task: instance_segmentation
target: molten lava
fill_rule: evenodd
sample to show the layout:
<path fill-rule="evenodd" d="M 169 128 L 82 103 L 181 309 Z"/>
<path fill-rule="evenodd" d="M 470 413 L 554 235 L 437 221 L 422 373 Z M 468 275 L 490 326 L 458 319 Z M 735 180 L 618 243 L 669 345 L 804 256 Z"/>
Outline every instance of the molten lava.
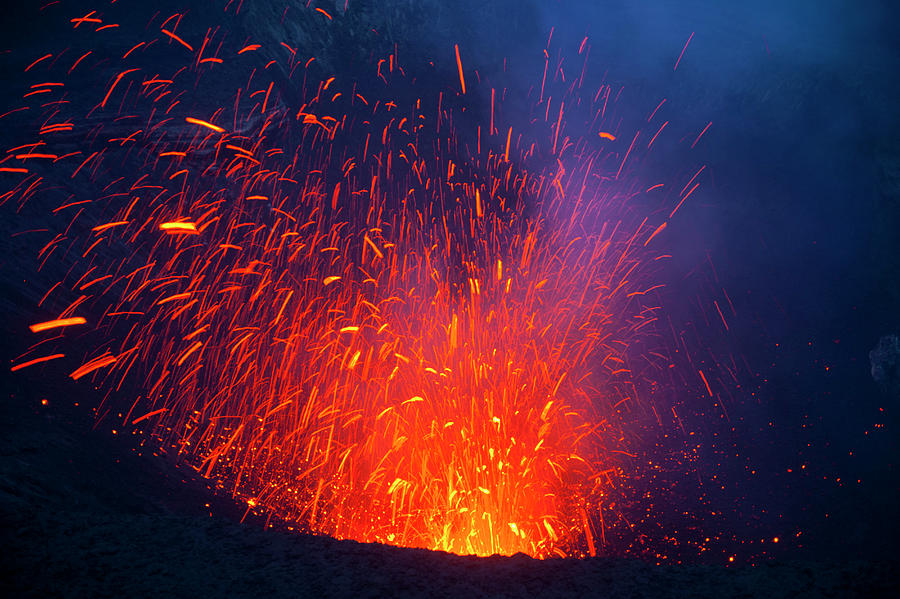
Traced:
<path fill-rule="evenodd" d="M 35 331 L 80 323 L 101 332 L 89 357 L 69 370 L 73 378 L 89 377 L 111 390 L 104 406 L 236 497 L 305 531 L 352 539 L 473 554 L 594 555 L 605 544 L 604 501 L 628 467 L 631 414 L 638 413 L 630 363 L 633 343 L 653 337 L 657 309 L 653 273 L 659 258 L 650 241 L 666 227 L 656 213 L 641 214 L 632 199 L 650 194 L 628 177 L 638 136 L 616 130 L 608 112 L 616 93 L 607 84 L 588 92 L 558 69 L 546 74 L 530 131 L 519 132 L 503 118 L 499 89 L 490 88 L 490 121 L 475 118 L 488 85 L 466 77 L 458 46 L 443 88 L 419 90 L 403 73 L 396 55 L 379 62 L 368 84 L 319 73 L 294 52 L 288 65 L 302 98 L 282 97 L 265 69 L 212 106 L 203 89 L 224 61 L 257 65 L 259 46 L 230 45 L 220 32 L 197 41 L 178 36 L 179 15 L 148 31 L 158 46 L 184 53 L 184 62 L 163 75 L 129 62 L 152 47 L 134 46 L 105 86 L 95 88 L 91 111 L 74 112 L 83 105 L 52 104 L 39 136 L 41 153 L 76 140 L 77 152 L 56 154 L 52 165 L 96 194 L 72 197 L 52 207 L 60 233 L 41 250 L 41 260 L 58 259 L 69 273 L 43 299 L 62 308 L 57 319 L 32 326 Z M 103 66 L 97 56 L 75 55 L 45 68 L 64 81 Z M 31 149 L 14 161 L 25 171 L 9 196 L 34 202 L 36 176 L 24 168 L 44 159 Z"/>

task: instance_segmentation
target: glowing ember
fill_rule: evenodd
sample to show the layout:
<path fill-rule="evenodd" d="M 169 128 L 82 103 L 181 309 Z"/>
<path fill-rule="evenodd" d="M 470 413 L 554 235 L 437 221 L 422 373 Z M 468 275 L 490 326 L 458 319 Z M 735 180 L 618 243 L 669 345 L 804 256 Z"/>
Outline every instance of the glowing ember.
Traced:
<path fill-rule="evenodd" d="M 606 541 L 602 509 L 628 462 L 629 423 L 644 411 L 635 401 L 629 361 L 633 342 L 654 335 L 654 243 L 667 224 L 630 206 L 643 192 L 627 176 L 638 136 L 617 130 L 608 113 L 614 90 L 582 90 L 579 78 L 568 84 L 561 69 L 545 73 L 532 131 L 522 135 L 503 119 L 498 90 L 491 89 L 490 122 L 469 124 L 486 84 L 466 72 L 456 45 L 455 71 L 441 89 L 417 93 L 394 55 L 376 64 L 371 82 L 322 76 L 292 51 L 288 66 L 302 98 L 286 100 L 263 68 L 212 109 L 203 86 L 225 62 L 259 65 L 260 45 L 231 45 L 218 33 L 197 40 L 178 33 L 181 14 L 148 28 L 150 36 L 123 55 L 113 77 L 95 95 L 88 117 L 73 113 L 70 104 L 26 97 L 33 110 L 48 110 L 40 135 L 2 169 L 15 180 L 4 201 L 32 202 L 46 159 L 97 195 L 69 197 L 52 211 L 66 221 L 40 255 L 71 263 L 70 274 L 47 294 L 64 307 L 60 318 L 31 326 L 34 331 L 85 323 L 84 313 L 101 333 L 98 348 L 69 375 L 105 381 L 117 406 L 134 389 L 120 416 L 248 504 L 308 530 L 343 538 L 477 554 L 594 555 Z M 28 67 L 66 82 L 105 59 L 97 48 Z M 185 62 L 168 75 L 131 65 L 163 46 L 167 56 L 183 51 Z M 20 363 L 15 369 L 63 357 L 57 354 Z M 72 23 L 104 23 L 94 12 Z M 76 141 L 77 150 L 45 153 Z"/>

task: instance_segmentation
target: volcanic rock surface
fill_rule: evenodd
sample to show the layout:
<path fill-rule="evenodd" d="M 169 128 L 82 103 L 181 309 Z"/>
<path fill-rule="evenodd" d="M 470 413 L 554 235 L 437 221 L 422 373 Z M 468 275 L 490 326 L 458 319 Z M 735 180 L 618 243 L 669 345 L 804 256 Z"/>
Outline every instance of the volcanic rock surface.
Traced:
<path fill-rule="evenodd" d="M 895 561 L 772 562 L 753 567 L 652 565 L 632 559 L 534 560 L 526 556 L 480 558 L 336 540 L 262 528 L 261 523 L 240 522 L 243 514 L 230 500 L 213 495 L 189 468 L 176 468 L 163 459 L 131 454 L 128 440 L 119 440 L 104 430 L 93 430 L 89 410 L 63 406 L 79 393 L 76 387 L 6 377 L 0 428 L 0 539 L 5 554 L 0 565 L 0 588 L 7 597 L 181 597 L 192 596 L 217 597 L 514 597 L 700 598 L 743 597 L 888 597 L 900 592 Z"/>

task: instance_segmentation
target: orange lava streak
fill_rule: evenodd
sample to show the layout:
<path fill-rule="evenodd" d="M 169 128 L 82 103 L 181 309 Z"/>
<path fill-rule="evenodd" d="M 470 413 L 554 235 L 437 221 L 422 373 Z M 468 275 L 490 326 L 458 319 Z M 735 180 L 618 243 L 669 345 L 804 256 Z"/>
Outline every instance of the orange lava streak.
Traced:
<path fill-rule="evenodd" d="M 224 133 L 225 129 L 209 122 L 204 120 L 198 119 L 191 117 L 186 117 L 185 121 L 189 123 L 205 127 L 215 132 Z"/>
<path fill-rule="evenodd" d="M 160 31 L 172 39 L 178 42 L 190 51 L 193 52 L 193 47 L 176 34 L 164 28 Z"/>
<path fill-rule="evenodd" d="M 65 357 L 65 354 L 54 354 L 34 359 L 11 367 L 11 373 L 33 365 Z"/>
<path fill-rule="evenodd" d="M 105 108 L 106 104 L 115 88 L 120 82 L 124 76 L 132 72 L 138 71 L 140 69 L 129 69 L 118 74 L 116 78 L 112 84 L 109 88 L 105 96 L 101 102 L 100 106 Z"/>
<path fill-rule="evenodd" d="M 105 355 L 93 360 L 92 360 L 77 369 L 69 375 L 74 380 L 76 380 L 99 369 L 112 364 L 116 362 L 117 358 L 112 355 Z"/>
<path fill-rule="evenodd" d="M 196 224 L 191 222 L 164 222 L 159 225 L 159 230 L 174 233 L 198 233 Z"/>
<path fill-rule="evenodd" d="M 462 94 L 465 95 L 466 93 L 466 86 L 464 74 L 459 51 L 459 48 L 457 44 L 454 45 L 456 59 L 458 70 L 459 78 L 461 86 Z"/>
<path fill-rule="evenodd" d="M 714 397 L 713 393 L 710 386 L 705 374 L 704 374 L 702 370 L 698 370 L 698 372 L 701 378 L 710 397 Z"/>
<path fill-rule="evenodd" d="M 53 320 L 39 323 L 28 326 L 33 333 L 36 333 L 57 328 L 83 324 L 86 324 L 86 319 L 82 317 L 72 317 L 70 318 L 66 318 Z"/>
<path fill-rule="evenodd" d="M 135 419 L 131 423 L 132 425 L 136 424 L 150 418 L 156 415 L 166 412 L 168 408 L 162 408 L 155 410 Z"/>

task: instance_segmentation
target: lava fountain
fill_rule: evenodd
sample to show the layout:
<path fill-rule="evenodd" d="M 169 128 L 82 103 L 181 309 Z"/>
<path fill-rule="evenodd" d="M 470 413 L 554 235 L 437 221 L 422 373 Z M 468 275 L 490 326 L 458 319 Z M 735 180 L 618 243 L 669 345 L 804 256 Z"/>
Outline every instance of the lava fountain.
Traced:
<path fill-rule="evenodd" d="M 36 61 L 26 70 L 41 83 L 24 95 L 29 110 L 43 114 L 30 142 L 10 151 L 1 170 L 9 184 L 4 204 L 41 207 L 56 234 L 38 253 L 42 268 L 63 273 L 37 304 L 49 318 L 32 326 L 36 335 L 80 334 L 94 349 L 70 368 L 71 378 L 91 380 L 109 391 L 97 414 L 126 423 L 146 442 L 189 464 L 251 508 L 305 531 L 358 540 L 473 554 L 596 555 L 606 545 L 603 501 L 625 479 L 643 407 L 637 400 L 630 363 L 634 346 L 654 346 L 658 305 L 655 274 L 663 257 L 652 247 L 671 209 L 643 210 L 663 185 L 643 185 L 631 176 L 630 162 L 653 145 L 620 129 L 611 115 L 617 91 L 605 84 L 593 90 L 549 60 L 525 131 L 504 117 L 504 91 L 468 73 L 456 47 L 454 77 L 429 87 L 406 75 L 395 53 L 354 79 L 326 73 L 297 48 L 266 49 L 252 43 L 233 44 L 221 30 L 210 29 L 202 39 L 186 39 L 180 14 L 156 16 L 123 56 L 99 47 Z M 63 358 L 40 342 L 13 369 Z M 222 95 L 224 63 L 246 73 L 246 82 Z M 71 22 L 96 34 L 113 25 L 92 12 Z M 72 185 L 56 205 L 44 181 L 55 174 Z M 337 19 L 319 8 L 303 18 Z M 664 356 L 645 351 L 644 362 L 666 361 Z"/>

